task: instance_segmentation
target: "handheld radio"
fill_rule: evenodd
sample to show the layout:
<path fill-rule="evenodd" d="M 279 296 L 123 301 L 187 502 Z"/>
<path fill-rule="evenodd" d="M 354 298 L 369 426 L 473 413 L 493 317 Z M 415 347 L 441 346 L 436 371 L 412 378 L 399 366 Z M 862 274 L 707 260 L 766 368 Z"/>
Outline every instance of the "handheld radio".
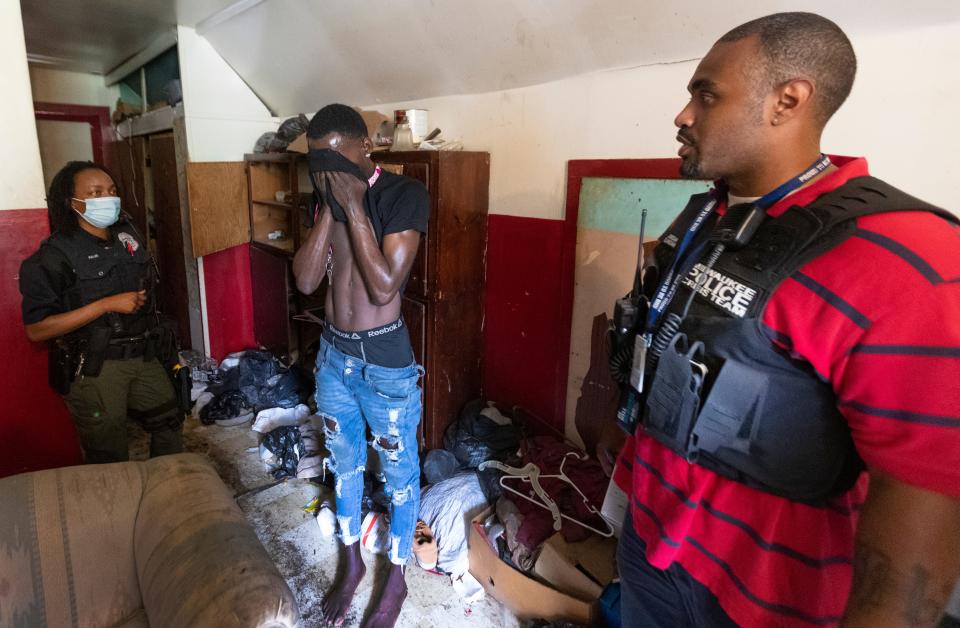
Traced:
<path fill-rule="evenodd" d="M 643 208 L 641 212 L 641 222 L 639 238 L 637 263 L 632 290 L 625 296 L 615 301 L 613 318 L 610 332 L 611 336 L 610 366 L 612 377 L 620 387 L 620 398 L 618 403 L 617 420 L 624 426 L 635 424 L 639 406 L 639 394 L 642 390 L 643 382 L 642 372 L 646 356 L 646 348 L 642 338 L 644 324 L 646 320 L 649 302 L 643 291 L 643 271 L 645 260 L 643 247 L 647 209 Z"/>

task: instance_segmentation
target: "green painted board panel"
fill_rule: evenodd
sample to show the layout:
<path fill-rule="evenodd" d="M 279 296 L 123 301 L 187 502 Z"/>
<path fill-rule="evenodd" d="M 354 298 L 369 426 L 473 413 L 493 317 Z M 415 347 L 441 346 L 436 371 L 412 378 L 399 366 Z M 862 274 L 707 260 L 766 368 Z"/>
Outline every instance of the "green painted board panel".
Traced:
<path fill-rule="evenodd" d="M 641 208 L 647 208 L 646 238 L 656 238 L 667 228 L 675 216 L 683 209 L 691 195 L 705 192 L 713 186 L 709 181 L 677 179 L 641 179 L 594 177 L 584 177 L 582 181 L 579 205 L 578 227 L 582 229 L 597 229 L 635 235 L 639 235 Z"/>

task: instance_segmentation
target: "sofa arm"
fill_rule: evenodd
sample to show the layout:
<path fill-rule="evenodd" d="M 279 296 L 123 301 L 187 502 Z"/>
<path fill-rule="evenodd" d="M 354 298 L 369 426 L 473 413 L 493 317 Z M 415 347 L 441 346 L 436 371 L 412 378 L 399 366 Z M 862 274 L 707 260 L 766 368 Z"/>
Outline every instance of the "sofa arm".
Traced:
<path fill-rule="evenodd" d="M 147 463 L 147 480 L 134 531 L 134 552 L 144 607 L 150 624 L 154 628 L 190 626 L 294 626 L 300 619 L 295 598 L 233 499 L 230 492 L 207 461 L 194 453 L 154 458 Z"/>

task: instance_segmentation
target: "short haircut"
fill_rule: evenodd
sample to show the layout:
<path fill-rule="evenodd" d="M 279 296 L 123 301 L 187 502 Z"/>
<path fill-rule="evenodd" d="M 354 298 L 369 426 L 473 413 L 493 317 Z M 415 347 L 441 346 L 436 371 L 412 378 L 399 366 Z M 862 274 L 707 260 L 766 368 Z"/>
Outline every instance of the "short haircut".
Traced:
<path fill-rule="evenodd" d="M 51 182 L 47 197 L 48 218 L 51 232 L 69 233 L 79 228 L 78 216 L 71 205 L 71 200 L 75 195 L 75 177 L 78 173 L 88 170 L 99 170 L 110 176 L 116 186 L 116 180 L 106 168 L 92 161 L 70 161 L 55 175 Z"/>
<path fill-rule="evenodd" d="M 332 132 L 338 132 L 344 136 L 361 139 L 367 137 L 367 128 L 363 119 L 355 109 L 343 104 L 330 104 L 319 110 L 312 118 L 307 129 L 307 137 L 313 139 L 322 137 Z"/>
<path fill-rule="evenodd" d="M 765 16 L 740 25 L 720 38 L 719 42 L 735 42 L 754 35 L 759 37 L 760 48 L 766 58 L 766 66 L 757 78 L 763 82 L 763 89 L 772 88 L 792 79 L 808 79 L 815 85 L 814 102 L 819 121 L 824 125 L 845 101 L 851 90 L 856 72 L 856 58 L 852 45 L 843 31 L 832 21 L 816 14 L 804 12 L 786 12 Z"/>

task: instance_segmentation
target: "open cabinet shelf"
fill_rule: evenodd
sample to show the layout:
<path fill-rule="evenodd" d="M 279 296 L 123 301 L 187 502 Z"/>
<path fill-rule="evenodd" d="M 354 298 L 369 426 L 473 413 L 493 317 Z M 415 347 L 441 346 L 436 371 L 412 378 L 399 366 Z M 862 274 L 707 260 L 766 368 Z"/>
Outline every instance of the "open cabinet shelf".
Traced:
<path fill-rule="evenodd" d="M 296 153 L 280 153 L 276 154 L 249 154 L 244 157 L 247 176 L 249 206 L 250 238 L 252 243 L 286 255 L 293 255 L 303 240 L 301 236 L 301 216 L 304 204 L 309 203 L 309 196 L 305 197 L 299 193 L 299 168 L 304 162 L 304 156 Z M 295 199 L 296 202 L 283 202 L 275 200 L 279 192 L 284 198 Z"/>

